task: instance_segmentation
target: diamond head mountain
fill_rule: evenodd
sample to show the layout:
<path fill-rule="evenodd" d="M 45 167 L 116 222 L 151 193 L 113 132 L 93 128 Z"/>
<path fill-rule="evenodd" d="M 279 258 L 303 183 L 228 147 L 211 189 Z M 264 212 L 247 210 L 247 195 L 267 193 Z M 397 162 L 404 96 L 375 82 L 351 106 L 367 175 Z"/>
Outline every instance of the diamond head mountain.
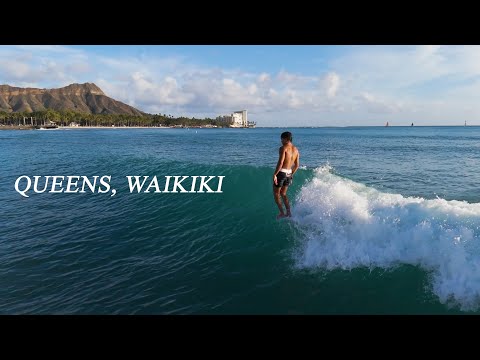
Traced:
<path fill-rule="evenodd" d="M 0 85 L 0 111 L 9 112 L 24 112 L 28 113 L 49 110 L 62 111 L 69 110 L 81 113 L 96 114 L 120 114 L 138 116 L 146 115 L 142 111 L 107 96 L 98 86 L 93 83 L 89 83 L 79 84 L 75 83 L 62 88 L 49 89 L 12 87 L 8 85 Z"/>
<path fill-rule="evenodd" d="M 85 128 L 108 127 L 180 127 L 184 128 L 197 127 L 208 127 L 213 128 L 222 127 L 255 127 L 256 123 L 247 120 L 247 110 L 236 111 L 228 115 L 220 116 L 214 119 L 208 117 L 200 118 L 147 113 L 107 96 L 95 83 L 75 83 L 64 87 L 51 89 L 13 87 L 9 85 L 0 85 L 0 130 L 18 130 L 75 127 Z"/>

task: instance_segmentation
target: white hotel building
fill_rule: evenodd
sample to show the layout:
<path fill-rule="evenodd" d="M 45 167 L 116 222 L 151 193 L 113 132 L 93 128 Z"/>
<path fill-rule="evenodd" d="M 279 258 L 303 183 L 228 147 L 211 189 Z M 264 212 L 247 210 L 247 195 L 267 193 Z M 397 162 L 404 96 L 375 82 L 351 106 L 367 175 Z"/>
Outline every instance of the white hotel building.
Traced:
<path fill-rule="evenodd" d="M 229 115 L 226 115 L 217 117 L 217 120 L 224 121 L 228 123 L 230 127 L 236 128 L 240 128 L 255 127 L 256 124 L 253 122 L 248 122 L 247 114 L 247 110 L 242 110 L 240 111 L 236 111 Z"/>

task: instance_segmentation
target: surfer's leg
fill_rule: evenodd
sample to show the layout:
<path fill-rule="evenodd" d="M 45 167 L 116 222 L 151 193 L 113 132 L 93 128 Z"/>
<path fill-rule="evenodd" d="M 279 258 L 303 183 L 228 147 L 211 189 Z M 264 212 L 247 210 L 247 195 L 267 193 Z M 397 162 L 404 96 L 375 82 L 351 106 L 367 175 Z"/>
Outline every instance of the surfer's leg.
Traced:
<path fill-rule="evenodd" d="M 274 198 L 280 212 L 277 216 L 277 218 L 285 217 L 285 215 L 280 198 L 280 193 L 281 187 L 277 186 L 276 187 L 274 183 L 273 188 Z"/>
<path fill-rule="evenodd" d="M 290 207 L 288 198 L 286 194 L 288 189 L 288 186 L 283 186 L 281 189 L 281 196 L 285 205 L 286 211 L 287 212 L 286 215 L 287 217 L 291 217 Z"/>

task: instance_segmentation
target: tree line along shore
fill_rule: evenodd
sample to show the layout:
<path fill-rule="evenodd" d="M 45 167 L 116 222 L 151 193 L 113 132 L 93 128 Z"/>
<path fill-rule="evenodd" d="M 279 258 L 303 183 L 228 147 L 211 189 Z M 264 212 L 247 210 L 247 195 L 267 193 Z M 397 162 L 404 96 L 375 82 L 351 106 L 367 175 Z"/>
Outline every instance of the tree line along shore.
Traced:
<path fill-rule="evenodd" d="M 28 112 L 8 112 L 0 111 L 0 129 L 31 129 L 50 125 L 54 125 L 62 127 L 228 127 L 228 124 L 219 120 L 208 118 L 201 119 L 184 117 L 174 117 L 170 115 L 162 114 L 145 114 L 142 116 L 138 116 L 122 114 L 91 114 L 76 112 L 70 110 L 60 111 L 49 109 L 44 111 Z"/>

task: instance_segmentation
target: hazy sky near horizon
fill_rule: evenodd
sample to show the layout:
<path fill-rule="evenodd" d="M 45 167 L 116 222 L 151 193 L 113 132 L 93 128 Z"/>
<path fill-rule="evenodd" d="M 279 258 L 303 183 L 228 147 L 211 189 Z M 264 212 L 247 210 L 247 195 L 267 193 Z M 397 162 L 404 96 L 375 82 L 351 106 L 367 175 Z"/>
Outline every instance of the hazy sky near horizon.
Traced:
<path fill-rule="evenodd" d="M 22 87 L 56 88 L 73 83 L 94 82 L 109 96 L 147 112 L 198 117 L 214 117 L 247 108 L 250 121 L 256 121 L 258 126 L 333 126 L 384 125 L 387 121 L 392 125 L 458 125 L 465 123 L 480 125 L 480 46 L 362 46 L 271 46 L 267 45 L 243 46 L 238 45 L 220 46 L 99 46 L 4 46 L 0 47 L 0 83 Z"/>

